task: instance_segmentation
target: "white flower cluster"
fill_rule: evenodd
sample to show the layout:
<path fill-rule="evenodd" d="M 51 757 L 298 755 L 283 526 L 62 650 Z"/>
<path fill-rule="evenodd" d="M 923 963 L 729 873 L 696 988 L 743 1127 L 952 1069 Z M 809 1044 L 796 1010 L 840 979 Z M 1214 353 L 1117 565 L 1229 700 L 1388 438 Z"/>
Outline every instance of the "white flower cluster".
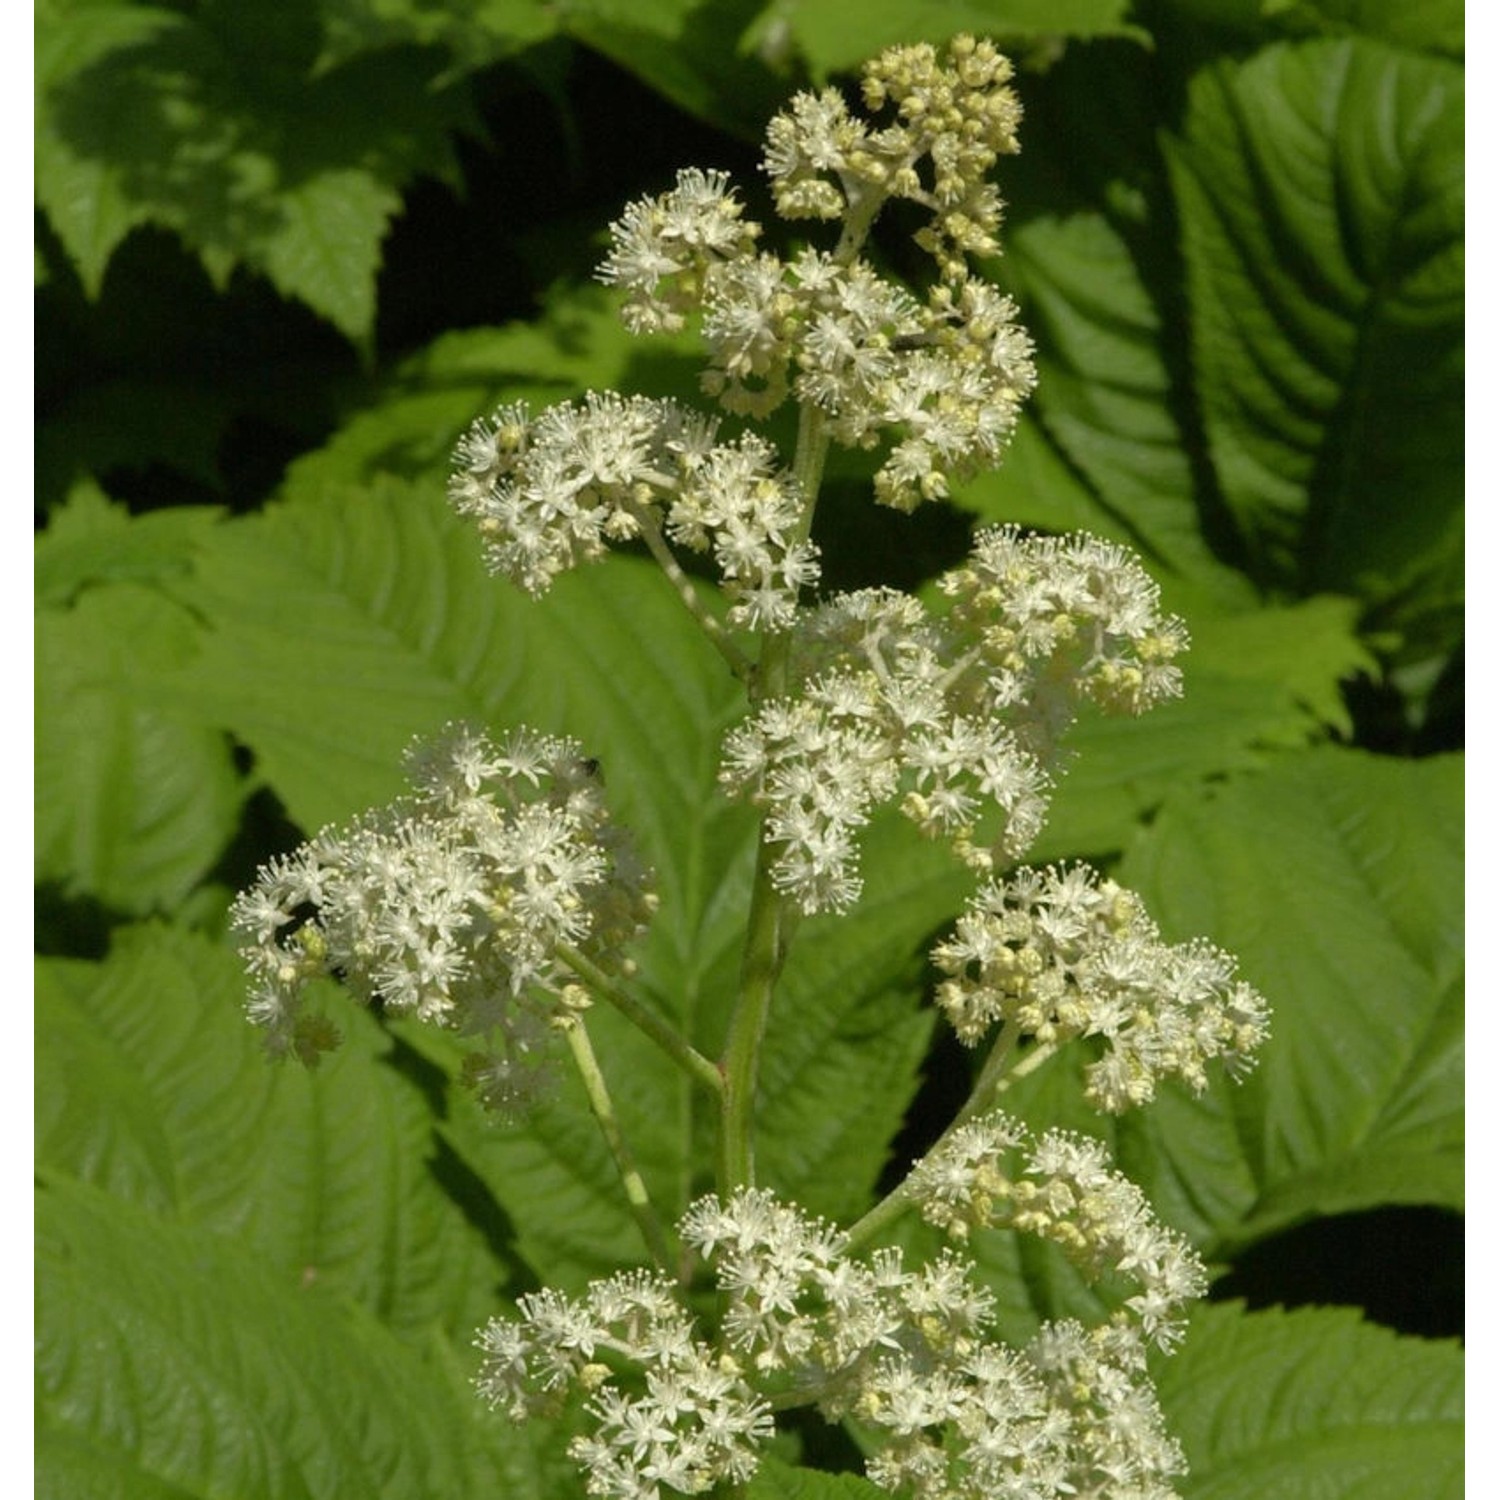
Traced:
<path fill-rule="evenodd" d="M 680 1224 L 681 1237 L 704 1257 L 725 1303 L 722 1353 L 698 1340 L 669 1283 L 637 1272 L 596 1282 L 577 1302 L 548 1292 L 521 1298 L 519 1320 L 494 1320 L 479 1338 L 485 1357 L 479 1389 L 518 1418 L 556 1401 L 572 1385 L 586 1390 L 593 1432 L 574 1440 L 571 1451 L 586 1473 L 588 1493 L 626 1500 L 659 1500 L 663 1490 L 700 1494 L 718 1478 L 742 1482 L 757 1466 L 757 1448 L 771 1436 L 771 1407 L 815 1403 L 828 1419 L 855 1418 L 880 1439 L 866 1473 L 880 1487 L 924 1500 L 1055 1500 L 1078 1495 L 1164 1500 L 1182 1464 L 1180 1449 L 1164 1435 L 1137 1331 L 1120 1321 L 1089 1332 L 1072 1322 L 1047 1324 L 1024 1350 L 991 1339 L 992 1300 L 963 1259 L 949 1253 L 912 1272 L 897 1249 L 877 1250 L 866 1261 L 847 1255 L 845 1236 L 760 1190 L 745 1189 L 726 1202 L 710 1197 L 695 1203 Z M 602 1350 L 630 1363 L 625 1373 L 595 1358 Z"/>
<path fill-rule="evenodd" d="M 619 1500 L 659 1500 L 662 1488 L 682 1494 L 701 1494 L 721 1483 L 748 1480 L 758 1465 L 757 1448 L 772 1434 L 771 1408 L 748 1388 L 733 1359 L 717 1354 L 696 1338 L 691 1315 L 679 1304 L 672 1282 L 639 1270 L 595 1281 L 578 1301 L 548 1289 L 519 1298 L 519 1320 L 493 1319 L 477 1339 L 485 1357 L 477 1388 L 515 1420 L 559 1408 L 571 1385 L 589 1393 L 585 1408 L 594 1425 L 591 1433 L 574 1438 L 568 1451 L 587 1476 L 587 1493 Z M 627 1390 L 615 1367 L 625 1361 L 635 1386 Z"/>
<path fill-rule="evenodd" d="M 642 929 L 655 905 L 645 871 L 607 817 L 596 767 L 573 742 L 517 730 L 500 746 L 465 725 L 453 725 L 409 754 L 411 796 L 343 827 L 325 829 L 305 846 L 266 865 L 232 908 L 232 924 L 250 939 L 240 950 L 254 982 L 247 1008 L 274 1052 L 293 1051 L 309 1062 L 338 1042 L 336 1028 L 309 1008 L 308 985 L 322 976 L 336 977 L 357 999 L 483 1038 L 483 1050 L 469 1060 L 469 1075 L 487 1103 L 499 1108 L 521 1102 L 530 1090 L 550 1021 L 586 1003 L 556 958 L 559 945 L 571 945 L 601 968 L 622 967 L 621 949 Z"/>
<path fill-rule="evenodd" d="M 663 196 L 633 201 L 610 228 L 613 248 L 600 269 L 600 280 L 621 287 L 628 294 L 622 313 L 626 326 L 638 334 L 678 330 L 684 325 L 687 313 L 698 310 L 711 269 L 746 258 L 761 233 L 760 226 L 745 220 L 726 173 L 689 168 L 679 172 L 675 187 Z"/>
<path fill-rule="evenodd" d="M 974 1227 L 1011 1228 L 1050 1240 L 1093 1281 L 1117 1274 L 1139 1289 L 1122 1304 L 1125 1312 L 1138 1323 L 1145 1337 L 1165 1349 L 1181 1337 L 1185 1305 L 1207 1291 L 1207 1273 L 1186 1238 L 1160 1224 L 1141 1190 L 1111 1166 L 1107 1149 L 1099 1142 L 1062 1131 L 1048 1131 L 1037 1140 L 1017 1119 L 997 1111 L 957 1128 L 914 1169 L 907 1183 L 926 1219 L 962 1241 Z"/>
<path fill-rule="evenodd" d="M 691 550 L 711 551 L 724 579 L 731 624 L 751 629 L 784 629 L 791 623 L 799 592 L 819 578 L 816 548 L 796 534 L 804 506 L 789 475 L 779 471 L 772 446 L 752 434 L 716 446 L 716 425 L 669 400 L 590 393 L 581 401 L 550 407 L 533 419 L 525 403 L 514 403 L 473 424 L 458 446 L 448 494 L 459 512 L 476 518 L 490 568 L 539 596 L 559 573 L 603 555 L 607 545 L 664 527 L 668 537 Z"/>
<path fill-rule="evenodd" d="M 1014 527 L 981 531 L 969 563 L 939 581 L 954 603 L 947 617 L 930 616 L 916 599 L 890 589 L 843 594 L 805 615 L 798 627 L 802 676 L 789 696 L 769 702 L 727 738 L 721 782 L 768 807 L 767 839 L 781 846 L 772 877 L 804 912 L 845 909 L 859 896 L 857 833 L 877 806 L 899 799 L 902 810 L 928 836 L 950 839 L 959 855 L 981 871 L 1022 854 L 1041 830 L 1059 738 L 1086 699 L 1112 712 L 1138 712 L 1181 689 L 1172 656 L 1186 644 L 1180 622 L 1159 616 L 1155 588 L 1131 556 L 1092 538 L 1023 537 Z M 998 812 L 999 828 L 981 826 Z"/>
<path fill-rule="evenodd" d="M 1117 1113 L 1152 1100 L 1159 1079 L 1178 1076 L 1199 1092 L 1207 1085 L 1206 1063 L 1220 1058 L 1232 1073 L 1245 1070 L 1268 1032 L 1269 1009 L 1260 994 L 1236 975 L 1233 958 L 1204 941 L 1167 945 L 1135 896 L 1082 865 L 1064 871 L 1024 869 L 980 889 L 957 922 L 954 933 L 933 950 L 932 961 L 945 976 L 936 997 L 962 1041 L 974 1046 L 993 1025 L 1005 1024 L 1046 1044 L 1081 1036 L 1103 1038 L 1104 1054 L 1086 1069 L 1086 1095 L 1098 1109 Z"/>
<path fill-rule="evenodd" d="M 897 120 L 880 129 L 854 117 L 836 91 L 800 95 L 770 124 L 764 161 L 784 217 L 847 217 L 845 239 L 832 254 L 806 249 L 788 260 L 754 249 L 760 237 L 722 173 L 683 172 L 669 193 L 633 203 L 611 227 L 613 248 L 600 270 L 601 279 L 626 291 L 625 321 L 635 331 L 678 328 L 689 311 L 700 311 L 711 360 L 704 387 L 729 411 L 764 416 L 791 393 L 825 413 L 833 440 L 869 448 L 888 438 L 892 450 L 875 478 L 876 498 L 901 510 L 948 494 L 949 480 L 998 464 L 1035 377 L 1030 340 L 1017 323 L 1015 303 L 969 271 L 966 255 L 996 253 L 1001 200 L 986 176 L 1001 152 L 1014 152 L 1019 107 L 1009 87 L 1010 65 L 989 43 L 957 38 L 943 59 L 930 46 L 890 49 L 865 70 L 865 97 L 871 109 L 894 106 Z M 877 273 L 856 249 L 884 200 L 913 199 L 932 212 L 918 240 L 937 257 L 942 275 L 923 300 Z"/>

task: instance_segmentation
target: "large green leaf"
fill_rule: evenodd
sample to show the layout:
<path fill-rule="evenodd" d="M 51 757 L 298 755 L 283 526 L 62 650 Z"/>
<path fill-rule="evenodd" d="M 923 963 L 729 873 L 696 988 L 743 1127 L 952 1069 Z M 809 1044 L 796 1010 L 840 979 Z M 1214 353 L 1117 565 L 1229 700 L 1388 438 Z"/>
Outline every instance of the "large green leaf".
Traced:
<path fill-rule="evenodd" d="M 313 1284 L 355 1298 L 400 1333 L 440 1326 L 463 1339 L 489 1311 L 508 1267 L 478 1227 L 445 1167 L 426 1096 L 392 1064 L 391 1042 L 368 1016 L 349 1008 L 342 1050 L 314 1075 L 295 1065 L 270 1067 L 243 1012 L 244 972 L 231 952 L 171 928 L 125 929 L 102 965 L 43 960 L 37 990 L 37 1159 L 174 1221 L 232 1238 L 289 1288 Z"/>
<path fill-rule="evenodd" d="M 1463 1355 L 1457 1344 L 1406 1338 L 1363 1322 L 1353 1309 L 1246 1312 L 1232 1305 L 1201 1308 L 1195 1315 L 1182 1350 L 1158 1366 L 1158 1389 L 1170 1430 L 1185 1446 L 1191 1472 L 1179 1490 L 1185 1500 L 1324 1500 L 1335 1495 L 1350 1500 L 1457 1500 L 1464 1494 Z"/>
<path fill-rule="evenodd" d="M 1228 604 L 1249 598 L 1244 580 L 1216 560 L 1204 537 L 1189 435 L 1175 411 L 1172 375 L 1164 347 L 1162 316 L 1120 231 L 1100 212 L 1080 212 L 1064 217 L 1031 218 L 1009 235 L 1003 272 L 1023 304 L 1028 324 L 1038 341 L 1037 423 L 1083 479 L 1092 500 L 1087 510 L 1059 517 L 1051 496 L 1068 491 L 1054 482 L 1032 490 L 1029 476 L 1005 468 L 964 488 L 964 499 L 988 519 L 1091 530 L 1143 550 L 1150 564 L 1183 576 Z"/>
<path fill-rule="evenodd" d="M 1194 78 L 1182 134 L 1167 141 L 1186 259 L 1196 385 L 1217 477 L 1263 582 L 1299 592 L 1334 590 L 1385 603 L 1415 592 L 1409 611 L 1451 606 L 1458 586 L 1462 484 L 1463 126 L 1462 70 L 1455 65 L 1355 40 L 1272 46 L 1244 64 L 1220 63 Z"/>
<path fill-rule="evenodd" d="M 48 1172 L 37 1198 L 37 1336 L 38 1495 L 65 1500 L 84 1494 L 240 1500 L 432 1497 L 550 1496 L 572 1489 L 542 1457 L 539 1435 L 489 1418 L 462 1379 L 455 1356 L 434 1338 L 424 1351 L 402 1343 L 364 1310 L 269 1268 L 253 1248 L 197 1227 L 169 1223 L 96 1188 Z"/>
<path fill-rule="evenodd" d="M 35 540 L 35 596 L 38 603 L 59 606 L 71 604 L 82 591 L 95 583 L 133 581 L 146 584 L 188 573 L 197 541 L 223 514 L 212 507 L 182 506 L 146 513 L 134 519 L 123 505 L 113 504 L 94 481 L 82 481 L 71 488 L 66 503 L 49 516 L 47 528 Z"/>
<path fill-rule="evenodd" d="M 284 295 L 304 301 L 357 343 L 371 336 L 381 239 L 400 204 L 399 190 L 415 173 L 452 173 L 450 131 L 473 124 L 465 96 L 432 85 L 433 60 L 412 49 L 366 54 L 338 69 L 314 73 L 322 39 L 313 14 L 275 4 L 203 5 L 190 13 L 107 0 L 50 0 L 38 13 L 36 191 L 91 296 L 97 295 L 110 254 L 131 227 L 149 220 L 179 232 L 220 280 L 240 261 L 267 276 Z"/>
<path fill-rule="evenodd" d="M 1462 59 L 1464 51 L 1464 0 L 1427 0 L 1416 6 L 1405 0 L 1261 0 L 1266 18 L 1290 30 L 1339 33 L 1349 31 L 1376 37 L 1400 46 L 1436 52 Z"/>
<path fill-rule="evenodd" d="M 192 661 L 202 632 L 190 614 L 150 587 L 124 581 L 89 589 L 69 608 L 42 607 L 36 617 L 36 872 L 39 879 L 58 882 L 67 894 L 88 896 L 125 913 L 176 909 L 216 861 L 233 834 L 246 789 L 223 733 L 191 716 L 141 702 L 126 686 L 132 675 L 169 672 Z M 84 564 L 52 548 L 56 587 L 67 590 L 69 570 Z M 155 526 L 157 536 L 180 547 L 189 526 Z M 119 570 L 129 567 L 129 547 Z"/>
<path fill-rule="evenodd" d="M 1153 1106 L 1116 1124 L 1120 1158 L 1164 1213 L 1216 1256 L 1310 1217 L 1393 1203 L 1463 1206 L 1462 1040 L 1462 760 L 1457 756 L 1407 763 L 1331 748 L 1170 801 L 1121 866 L 1121 882 L 1141 892 L 1170 939 L 1207 935 L 1241 958 L 1244 971 L 1273 1005 L 1272 1037 L 1260 1067 L 1238 1088 L 1218 1084 L 1199 1099 L 1169 1088 Z"/>
<path fill-rule="evenodd" d="M 1103 855 L 1125 847 L 1139 825 L 1172 791 L 1265 763 L 1268 753 L 1321 739 L 1331 727 L 1346 733 L 1350 727 L 1338 685 L 1373 664 L 1356 637 L 1357 608 L 1352 601 L 1323 596 L 1291 606 L 1222 614 L 1197 612 L 1186 598 L 1182 604 L 1192 622 L 1193 644 L 1184 662 L 1184 697 L 1156 707 L 1139 721 L 1086 714 L 1067 737 L 1070 760 L 1059 782 L 1048 823 L 1029 858 L 1036 862 L 1071 855 Z"/>

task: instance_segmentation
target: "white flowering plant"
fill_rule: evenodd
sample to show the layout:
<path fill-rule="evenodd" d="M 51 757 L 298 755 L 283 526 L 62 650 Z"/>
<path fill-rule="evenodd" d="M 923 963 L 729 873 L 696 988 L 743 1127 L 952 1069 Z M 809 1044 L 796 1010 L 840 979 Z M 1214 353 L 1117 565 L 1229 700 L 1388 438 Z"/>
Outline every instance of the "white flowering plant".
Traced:
<path fill-rule="evenodd" d="M 1456 879 L 1456 756 L 1399 761 L 1321 742 L 1357 730 L 1338 683 L 1445 630 L 1420 526 L 1405 579 L 1346 580 L 1272 598 L 1294 552 L 1267 431 L 1292 418 L 1264 400 L 1252 422 L 1206 374 L 1181 445 L 1150 425 L 1174 406 L 1170 296 L 1147 305 L 1119 259 L 1165 182 L 1111 181 L 1108 218 L 1045 185 L 1068 119 L 1113 106 L 1071 55 L 1055 94 L 1039 33 L 1017 56 L 968 33 L 823 56 L 817 0 L 765 10 L 740 56 L 843 73 L 762 110 L 749 171 L 685 165 L 611 207 L 589 287 L 565 284 L 539 320 L 440 337 L 290 474 L 263 515 L 176 511 L 124 519 L 90 493 L 73 494 L 40 543 L 42 770 L 57 788 L 39 843 L 44 947 L 39 994 L 39 1493 L 261 1494 L 921 1500 L 1457 1494 L 1457 1351 L 1326 1310 L 1270 1311 L 1257 1257 L 1372 1205 L 1461 1205 L 1458 945 L 1444 896 Z M 1191 118 L 1159 150 L 1181 218 L 1196 363 L 1262 324 L 1229 330 L 1212 286 L 1251 231 L 1214 238 L 1269 144 L 1309 155 L 1256 107 L 1274 64 L 1314 100 L 1339 58 L 1315 43 L 1195 81 Z M 318 13 L 330 118 L 364 48 L 391 66 L 362 75 L 400 117 L 401 69 L 439 41 L 452 52 L 429 92 L 474 66 L 478 22 L 453 3 L 414 14 Z M 202 18 L 140 11 L 90 40 L 109 99 L 188 69 Z M 322 286 L 297 235 L 291 171 L 283 224 L 239 248 L 356 339 L 359 288 Z M 1403 328 L 1440 308 L 1446 219 L 1433 208 L 1401 243 Z M 600 23 L 599 37 L 670 94 L 688 75 Z M 1216 527 L 1259 486 L 1264 505 L 1236 523 L 1263 571 L 1228 566 Z M 1352 94 L 1386 76 L 1446 80 L 1356 47 Z M 64 151 L 78 151 L 65 57 L 47 88 Z M 394 170 L 373 145 L 345 175 Z M 78 227 L 62 199 L 50 208 L 71 251 Z M 277 20 L 279 70 L 300 25 Z M 88 944 L 97 900 L 110 944 Z"/>

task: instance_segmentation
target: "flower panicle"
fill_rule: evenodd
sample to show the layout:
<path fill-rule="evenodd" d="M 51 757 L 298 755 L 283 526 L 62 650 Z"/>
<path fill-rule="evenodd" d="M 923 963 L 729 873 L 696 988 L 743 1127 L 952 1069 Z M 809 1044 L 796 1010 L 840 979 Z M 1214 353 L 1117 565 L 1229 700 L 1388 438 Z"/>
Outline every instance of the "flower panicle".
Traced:
<path fill-rule="evenodd" d="M 1025 1494 L 1055 1500 L 1128 1480 L 1142 1500 L 1167 1500 L 1182 1454 L 1167 1436 L 1146 1374 L 1144 1341 L 1127 1314 L 1090 1331 L 1073 1322 L 1046 1323 L 1030 1344 L 1016 1349 L 994 1337 L 995 1305 L 968 1262 L 950 1250 L 913 1270 L 894 1247 L 854 1257 L 843 1234 L 762 1189 L 741 1189 L 725 1200 L 710 1195 L 692 1204 L 678 1230 L 711 1273 L 726 1309 L 719 1351 L 704 1342 L 672 1282 L 637 1271 L 596 1280 L 579 1299 L 548 1291 L 521 1297 L 516 1317 L 495 1319 L 481 1334 L 480 1392 L 517 1419 L 554 1410 L 574 1392 L 591 1427 L 569 1447 L 592 1495 L 659 1500 L 662 1492 L 701 1494 L 720 1481 L 743 1482 L 754 1473 L 773 1430 L 771 1414 L 776 1398 L 815 1402 L 829 1420 L 857 1419 L 876 1439 L 866 1477 L 888 1491 L 940 1500 L 986 1500 L 994 1495 Z"/>
<path fill-rule="evenodd" d="M 916 599 L 887 588 L 840 594 L 802 615 L 797 631 L 801 675 L 789 695 L 766 704 L 727 738 L 720 781 L 765 806 L 767 840 L 779 847 L 772 878 L 804 912 L 847 909 L 860 894 L 858 835 L 880 805 L 893 803 L 928 837 L 946 840 L 966 863 L 983 874 L 1023 856 L 1043 828 L 1054 776 L 1061 768 L 1061 739 L 1086 702 L 1108 713 L 1140 713 L 1181 691 L 1175 657 L 1187 644 L 1178 620 L 1160 615 L 1154 586 L 1133 557 L 1093 538 L 1026 536 L 1016 528 L 990 528 L 978 534 L 970 561 L 938 582 L 954 604 L 944 617 L 929 613 Z"/>
<path fill-rule="evenodd" d="M 246 939 L 240 951 L 254 983 L 248 1007 L 273 1053 L 295 1053 L 310 1063 L 337 1042 L 337 1029 L 314 1000 L 314 980 L 336 978 L 355 999 L 480 1038 L 482 1048 L 468 1060 L 468 1075 L 487 1103 L 504 1108 L 524 1103 L 542 1079 L 539 1068 L 551 1026 L 587 1002 L 557 955 L 568 944 L 605 970 L 628 967 L 625 949 L 648 922 L 655 905 L 648 872 L 607 814 L 596 766 L 573 741 L 518 729 L 499 742 L 464 724 L 454 724 L 408 752 L 409 795 L 341 827 L 329 827 L 293 853 L 268 863 L 232 907 L 232 924 Z"/>
<path fill-rule="evenodd" d="M 932 961 L 942 975 L 936 998 L 961 1040 L 972 1047 L 997 1025 L 1051 1047 L 1079 1037 L 1100 1039 L 1103 1053 L 1085 1071 L 1086 1097 L 1101 1111 L 1116 1113 L 1150 1102 L 1163 1078 L 1177 1077 L 1198 1093 L 1207 1086 L 1207 1065 L 1218 1060 L 1234 1075 L 1247 1071 L 1269 1031 L 1269 1009 L 1263 997 L 1236 973 L 1231 956 L 1203 941 L 1167 944 L 1135 895 L 1080 864 L 1067 869 L 1022 869 L 982 887 L 960 916 L 952 934 L 933 948 Z"/>

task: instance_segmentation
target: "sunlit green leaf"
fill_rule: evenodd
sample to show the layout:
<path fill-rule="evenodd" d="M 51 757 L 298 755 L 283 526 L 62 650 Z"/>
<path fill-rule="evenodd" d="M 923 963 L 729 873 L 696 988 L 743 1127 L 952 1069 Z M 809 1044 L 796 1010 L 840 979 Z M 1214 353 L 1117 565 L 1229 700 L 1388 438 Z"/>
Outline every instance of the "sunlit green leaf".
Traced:
<path fill-rule="evenodd" d="M 1260 1500 L 1270 1494 L 1290 1500 L 1322 1500 L 1329 1495 L 1374 1500 L 1456 1500 L 1464 1494 L 1464 1358 L 1457 1344 L 1402 1337 L 1365 1322 L 1350 1308 L 1246 1313 L 1235 1305 L 1200 1308 L 1181 1351 L 1158 1365 L 1158 1389 L 1171 1433 L 1183 1443 L 1191 1472 L 1178 1490 L 1186 1500 Z"/>
<path fill-rule="evenodd" d="M 82 589 L 97 583 L 132 581 L 149 583 L 184 574 L 190 569 L 194 545 L 221 514 L 210 507 L 175 507 L 132 518 L 124 506 L 112 503 L 96 483 L 86 480 L 72 487 L 66 504 L 50 515 L 47 528 L 37 538 L 35 556 L 35 593 L 38 604 L 63 605 L 71 603 Z"/>
<path fill-rule="evenodd" d="M 162 1221 L 139 1207 L 62 1176 L 47 1174 L 38 1195 L 37 1407 L 39 1434 L 38 1494 L 61 1498 L 87 1493 L 252 1500 L 290 1495 L 316 1500 L 368 1497 L 552 1496 L 561 1493 L 541 1464 L 534 1437 L 485 1414 L 448 1352 L 435 1340 L 423 1351 L 402 1343 L 365 1311 L 269 1269 L 252 1249 L 205 1230 Z"/>
<path fill-rule="evenodd" d="M 1238 1089 L 1214 1089 L 1197 1101 L 1173 1092 L 1138 1121 L 1123 1121 L 1156 1165 L 1147 1190 L 1210 1241 L 1239 1244 L 1310 1216 L 1396 1202 L 1462 1207 L 1462 760 L 1451 756 L 1412 763 L 1330 749 L 1171 803 L 1122 866 L 1121 879 L 1141 892 L 1170 937 L 1206 934 L 1241 958 L 1245 971 L 1274 1007 L 1272 1039 L 1261 1067 Z"/>
<path fill-rule="evenodd" d="M 69 895 L 85 895 L 127 913 L 174 909 L 214 864 L 233 833 L 246 790 L 223 732 L 190 714 L 142 702 L 128 688 L 132 675 L 170 672 L 194 659 L 201 633 L 191 615 L 151 588 L 123 581 L 89 590 L 70 608 L 42 608 L 36 620 L 37 683 L 36 866 L 38 878 L 58 882 Z M 175 528 L 161 525 L 157 537 L 167 537 Z"/>
<path fill-rule="evenodd" d="M 1062 528 L 1080 527 L 1145 550 L 1148 565 L 1178 573 L 1230 603 L 1246 600 L 1245 581 L 1216 560 L 1205 538 L 1188 433 L 1178 418 L 1163 341 L 1162 318 L 1119 231 L 1100 213 L 1079 213 L 1065 219 L 1032 218 L 1011 235 L 1003 270 L 1021 299 L 1039 347 L 1035 422 L 1084 479 L 1092 499 L 1087 513 L 1050 515 L 1048 500 L 1061 486 L 1046 483 L 1034 494 L 1005 468 L 964 488 L 964 499 L 986 517 Z"/>
<path fill-rule="evenodd" d="M 1186 607 L 1194 641 L 1183 661 L 1183 697 L 1156 707 L 1138 721 L 1085 714 L 1067 738 L 1072 758 L 1060 780 L 1049 821 L 1030 859 L 1110 852 L 1125 847 L 1139 823 L 1173 791 L 1264 763 L 1268 752 L 1322 740 L 1330 727 L 1345 731 L 1350 727 L 1338 685 L 1374 664 L 1355 636 L 1358 612 L 1353 602 L 1324 596 L 1291 607 L 1218 614 Z"/>
<path fill-rule="evenodd" d="M 219 281 L 240 261 L 269 277 L 284 295 L 304 301 L 355 341 L 369 340 L 382 236 L 400 205 L 399 189 L 417 172 L 452 173 L 450 131 L 473 124 L 468 104 L 459 92 L 431 87 L 431 62 L 413 51 L 366 54 L 340 68 L 313 75 L 322 37 L 312 15 L 283 7 L 206 5 L 187 13 L 106 0 L 52 1 L 38 17 L 37 193 L 91 295 L 97 295 L 111 252 L 132 226 L 149 220 L 179 232 Z"/>
<path fill-rule="evenodd" d="M 1382 603 L 1416 591 L 1416 608 L 1452 607 L 1459 563 L 1462 484 L 1463 104 L 1461 68 L 1362 40 L 1274 46 L 1244 63 L 1211 66 L 1194 80 L 1182 133 L 1170 140 L 1169 162 L 1180 207 L 1192 315 L 1195 376 L 1217 477 L 1265 582 L 1301 592 L 1337 590 Z"/>
<path fill-rule="evenodd" d="M 943 0 L 916 6 L 908 0 L 871 0 L 855 13 L 837 0 L 772 0 L 752 33 L 762 50 L 774 57 L 792 41 L 816 76 L 853 69 L 885 47 L 922 41 L 940 43 L 960 32 L 993 37 L 1017 51 L 1027 43 L 1112 35 L 1144 38 L 1145 33 L 1125 19 L 1129 8 L 1125 0 Z"/>
<path fill-rule="evenodd" d="M 272 1067 L 244 1013 L 245 974 L 232 952 L 166 927 L 127 930 L 101 965 L 43 960 L 37 972 L 37 1159 L 183 1224 L 230 1237 L 289 1286 L 314 1285 L 355 1298 L 400 1333 L 441 1326 L 462 1340 L 489 1311 L 508 1270 L 469 1216 L 483 1206 L 461 1201 L 452 1173 L 445 1177 L 426 1097 L 393 1063 L 391 1043 L 368 1016 L 350 1006 L 339 1017 L 347 1041 L 315 1074 L 294 1063 Z"/>

